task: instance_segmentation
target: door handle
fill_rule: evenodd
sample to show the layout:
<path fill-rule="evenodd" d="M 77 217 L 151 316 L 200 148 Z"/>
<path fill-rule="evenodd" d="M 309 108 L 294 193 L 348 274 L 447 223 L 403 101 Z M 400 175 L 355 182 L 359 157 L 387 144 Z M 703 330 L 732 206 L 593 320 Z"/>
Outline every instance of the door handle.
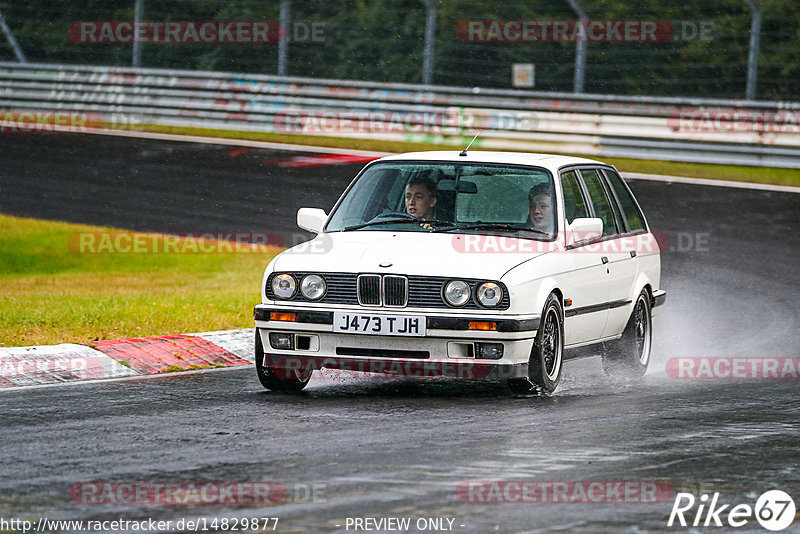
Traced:
<path fill-rule="evenodd" d="M 608 261 L 608 257 L 602 255 L 601 260 L 603 264 L 607 264 L 609 260 Z"/>
<path fill-rule="evenodd" d="M 634 250 L 630 251 L 630 254 L 631 258 L 635 258 L 637 255 L 636 251 L 632 251 Z"/>

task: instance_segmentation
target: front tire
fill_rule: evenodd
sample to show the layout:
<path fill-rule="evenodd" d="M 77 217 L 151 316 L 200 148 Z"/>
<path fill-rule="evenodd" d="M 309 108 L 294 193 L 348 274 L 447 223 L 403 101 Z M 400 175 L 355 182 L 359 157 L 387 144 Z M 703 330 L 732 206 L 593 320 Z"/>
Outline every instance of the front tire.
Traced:
<path fill-rule="evenodd" d="M 652 344 L 652 323 L 651 302 L 649 294 L 645 288 L 637 298 L 630 318 L 620 339 L 605 343 L 603 347 L 602 359 L 605 372 L 612 376 L 625 379 L 634 379 L 643 376 L 647 369 L 650 359 Z"/>
<path fill-rule="evenodd" d="M 287 393 L 298 393 L 303 390 L 308 383 L 312 374 L 310 370 L 306 376 L 302 376 L 295 370 L 287 370 L 276 373 L 275 369 L 267 365 L 267 359 L 268 355 L 264 353 L 263 345 L 261 339 L 258 329 L 255 330 L 255 351 L 254 355 L 256 371 L 260 382 L 264 388 L 273 391 Z M 288 376 L 279 376 L 280 374 Z"/>
<path fill-rule="evenodd" d="M 541 396 L 550 396 L 559 384 L 562 372 L 564 343 L 563 310 L 560 300 L 556 294 L 550 294 L 545 304 L 539 329 L 537 333 L 528 363 L 528 376 L 524 378 L 511 378 L 508 383 L 512 393 Z"/>

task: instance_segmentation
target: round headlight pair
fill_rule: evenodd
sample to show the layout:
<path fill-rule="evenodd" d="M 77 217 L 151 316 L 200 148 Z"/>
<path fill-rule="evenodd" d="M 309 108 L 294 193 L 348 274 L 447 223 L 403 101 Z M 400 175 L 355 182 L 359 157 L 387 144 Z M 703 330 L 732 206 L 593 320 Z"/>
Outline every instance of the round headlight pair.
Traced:
<path fill-rule="evenodd" d="M 322 297 L 326 291 L 326 284 L 324 280 L 321 276 L 314 274 L 304 276 L 300 284 L 300 290 L 304 297 L 310 300 L 316 300 Z M 294 277 L 289 274 L 279 274 L 273 278 L 271 284 L 273 293 L 277 298 L 286 299 L 292 298 L 295 294 L 297 289 L 297 283 Z"/>
<path fill-rule="evenodd" d="M 459 280 L 452 280 L 445 285 L 444 296 L 447 302 L 454 306 L 462 306 L 468 302 L 470 297 L 470 290 L 469 286 L 466 282 Z M 502 289 L 497 283 L 491 282 L 484 282 L 478 286 L 476 294 L 478 302 L 483 306 L 488 307 L 493 307 L 498 305 L 502 299 L 503 294 Z"/>

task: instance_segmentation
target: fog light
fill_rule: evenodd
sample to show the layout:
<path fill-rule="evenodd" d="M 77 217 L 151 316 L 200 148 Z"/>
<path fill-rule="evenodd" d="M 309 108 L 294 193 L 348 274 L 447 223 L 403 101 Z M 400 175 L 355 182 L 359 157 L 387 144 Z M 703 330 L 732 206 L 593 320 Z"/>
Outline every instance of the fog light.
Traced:
<path fill-rule="evenodd" d="M 288 333 L 284 333 L 270 332 L 269 335 L 269 339 L 270 345 L 273 349 L 284 350 L 294 350 L 294 334 Z"/>
<path fill-rule="evenodd" d="M 495 360 L 503 358 L 503 343 L 475 343 L 476 355 L 476 359 L 491 359 Z"/>

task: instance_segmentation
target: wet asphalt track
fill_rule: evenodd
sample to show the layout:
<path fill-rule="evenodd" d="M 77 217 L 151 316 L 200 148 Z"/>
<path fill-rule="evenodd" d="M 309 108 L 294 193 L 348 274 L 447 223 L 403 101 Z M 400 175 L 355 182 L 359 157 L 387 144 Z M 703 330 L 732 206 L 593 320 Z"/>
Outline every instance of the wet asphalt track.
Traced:
<path fill-rule="evenodd" d="M 800 505 L 800 409 L 798 381 L 673 380 L 663 372 L 667 359 L 685 356 L 800 356 L 800 237 L 800 195 L 638 181 L 631 184 L 653 228 L 668 233 L 674 249 L 663 254 L 663 286 L 669 291 L 667 304 L 655 321 L 654 360 L 643 383 L 608 384 L 596 359 L 567 363 L 563 384 L 552 399 L 514 398 L 503 384 L 399 380 L 315 381 L 300 398 L 263 392 L 251 368 L 0 393 L 0 518 L 116 519 L 224 517 L 280 517 L 277 532 L 344 532 L 346 517 L 454 517 L 453 532 L 571 532 L 732 531 L 728 528 L 666 528 L 672 500 L 654 504 L 485 504 L 461 502 L 455 492 L 460 482 L 472 480 L 602 481 L 662 481 L 695 494 L 720 492 L 720 504 L 752 504 L 763 491 L 782 488 Z M 263 231 L 293 233 L 295 208 L 306 205 L 329 208 L 361 165 L 283 168 L 275 162 L 298 154 L 256 149 L 237 153 L 226 147 L 87 136 L 0 136 L 0 212 L 152 231 Z M 193 505 L 148 506 L 75 504 L 67 494 L 73 484 L 86 481 L 215 482 L 280 482 L 288 488 L 288 499 L 277 506 Z M 752 519 L 736 532 L 766 532 Z M 306 489 L 316 484 L 317 499 L 308 498 Z"/>

